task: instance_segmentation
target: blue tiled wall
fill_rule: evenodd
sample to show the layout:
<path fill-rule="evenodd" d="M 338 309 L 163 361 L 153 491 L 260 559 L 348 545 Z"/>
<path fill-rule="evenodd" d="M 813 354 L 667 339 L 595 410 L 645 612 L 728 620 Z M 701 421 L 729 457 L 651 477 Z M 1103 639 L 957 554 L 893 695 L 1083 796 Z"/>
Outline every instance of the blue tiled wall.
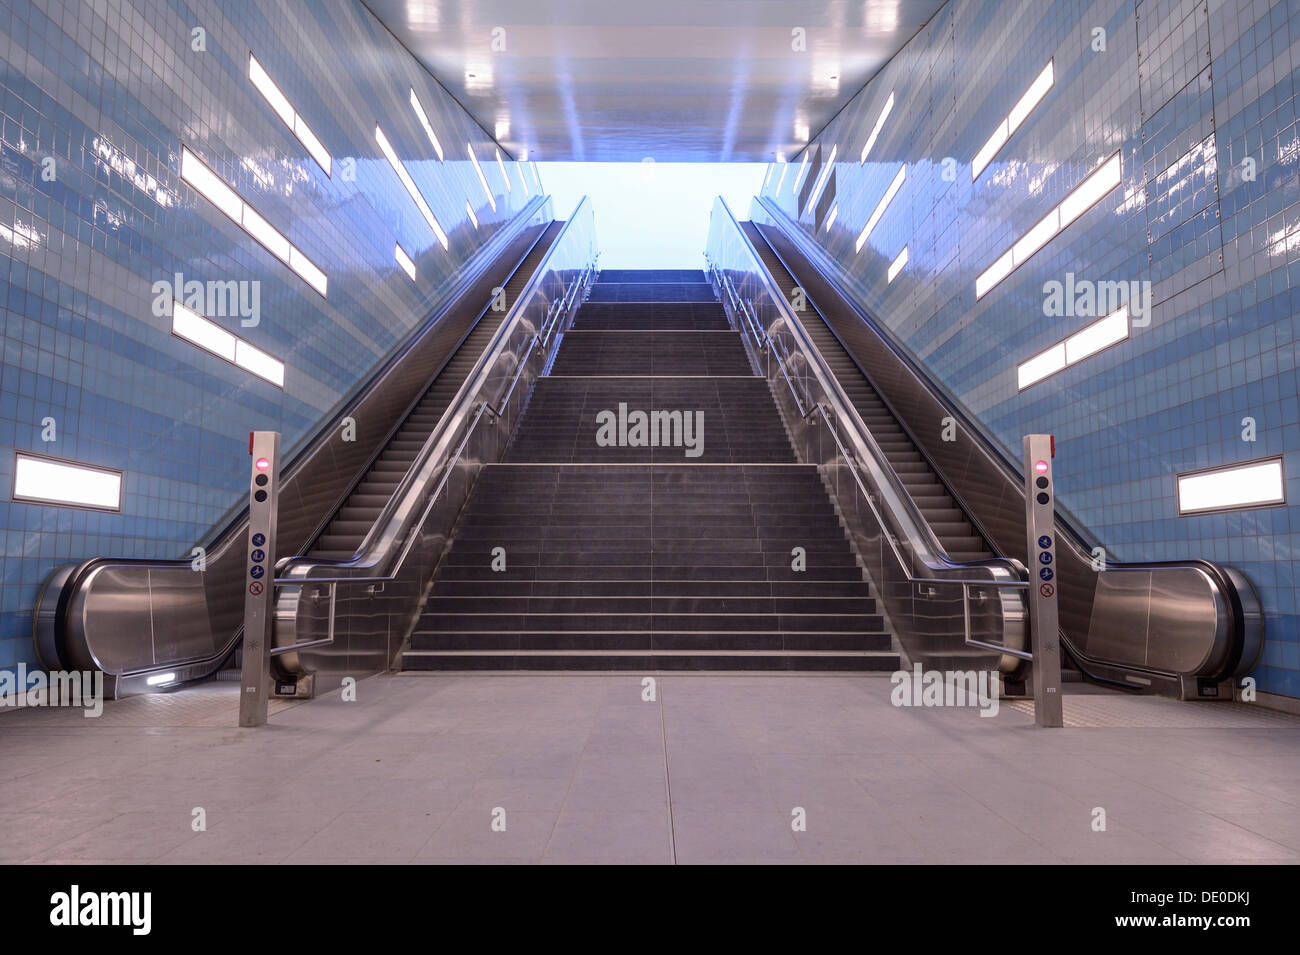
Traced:
<path fill-rule="evenodd" d="M 360 3 L 231 3 L 212 0 L 5 0 L 0 3 L 0 326 L 0 545 L 0 668 L 33 661 L 29 618 L 39 584 L 55 565 L 95 555 L 183 557 L 241 497 L 248 430 L 279 429 L 290 452 L 445 295 L 455 270 L 527 201 L 516 164 L 508 161 L 509 190 L 495 160 L 496 145 Z M 170 317 L 154 317 L 152 284 L 179 271 L 188 279 L 260 281 L 260 325 L 244 329 L 237 318 L 217 320 L 287 364 L 283 391 L 170 334 Z M 10 499 L 15 448 L 123 470 L 121 514 L 17 503 Z M 326 300 L 179 178 L 182 144 L 196 153 L 329 275 Z M 326 176 L 247 78 L 251 51 L 333 156 L 332 176 Z M 445 252 L 377 148 L 375 125 L 379 122 L 451 238 Z M 407 100 L 415 87 L 446 152 L 441 163 Z M 495 197 L 494 212 L 467 156 L 472 143 Z M 414 283 L 393 261 L 398 242 L 418 264 Z M 41 421 L 53 417 L 58 440 L 43 442 Z M 194 50 L 194 29 L 203 28 L 206 50 Z M 53 156 L 54 181 L 41 176 Z"/>
<path fill-rule="evenodd" d="M 1300 631 L 1296 584 L 1300 563 L 1300 433 L 1296 363 L 1300 321 L 1300 151 L 1296 122 L 1300 67 L 1300 4 L 1293 0 L 952 0 L 817 137 L 812 148 L 820 156 L 840 145 L 827 195 L 810 214 L 790 194 L 796 166 L 790 167 L 778 199 L 851 274 L 857 295 L 1016 459 L 1023 433 L 1052 432 L 1058 437 L 1057 484 L 1060 502 L 1120 561 L 1203 557 L 1240 567 L 1260 590 L 1267 617 L 1267 646 L 1255 675 L 1262 690 L 1300 698 Z M 1090 319 L 1044 317 L 1043 285 L 1070 272 L 1092 281 L 1147 280 L 1154 284 L 1151 322 L 1123 342 L 1021 392 L 1017 390 L 1015 366 L 1083 327 Z M 1284 454 L 1290 506 L 1179 518 L 1175 477 L 1180 471 Z M 978 302 L 974 279 L 1101 162 L 1119 151 L 1123 183 Z M 1051 58 L 1056 83 L 976 182 L 971 182 L 971 159 Z M 907 180 L 859 253 L 854 243 L 901 164 Z M 865 164 L 858 156 L 891 90 L 896 104 Z M 885 271 L 906 244 L 909 263 L 891 285 Z M 1241 440 L 1246 417 L 1257 421 L 1257 441 Z M 1244 173 L 1248 156 L 1257 164 L 1253 182 Z M 779 170 L 764 191 L 774 196 Z M 1105 51 L 1093 47 L 1103 30 Z"/>

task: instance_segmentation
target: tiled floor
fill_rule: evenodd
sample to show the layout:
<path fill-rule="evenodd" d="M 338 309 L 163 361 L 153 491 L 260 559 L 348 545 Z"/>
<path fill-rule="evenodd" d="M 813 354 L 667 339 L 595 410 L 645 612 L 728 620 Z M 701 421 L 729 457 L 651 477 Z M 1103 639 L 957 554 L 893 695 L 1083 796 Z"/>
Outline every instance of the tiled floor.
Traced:
<path fill-rule="evenodd" d="M 1300 862 L 1300 719 L 1211 705 L 1106 696 L 1067 698 L 1066 716 L 1086 726 L 1039 730 L 1023 707 L 1006 705 L 991 719 L 972 709 L 902 709 L 891 706 L 889 679 L 870 676 L 658 676 L 656 701 L 644 702 L 640 675 L 403 675 L 362 680 L 355 703 L 329 697 L 278 709 L 260 731 L 235 728 L 235 686 L 217 684 L 175 695 L 110 703 L 100 720 L 47 710 L 0 713 L 0 862 L 775 862 Z M 1092 829 L 1097 809 L 1105 810 L 1106 831 Z M 793 828 L 797 808 L 807 820 L 804 832 Z"/>

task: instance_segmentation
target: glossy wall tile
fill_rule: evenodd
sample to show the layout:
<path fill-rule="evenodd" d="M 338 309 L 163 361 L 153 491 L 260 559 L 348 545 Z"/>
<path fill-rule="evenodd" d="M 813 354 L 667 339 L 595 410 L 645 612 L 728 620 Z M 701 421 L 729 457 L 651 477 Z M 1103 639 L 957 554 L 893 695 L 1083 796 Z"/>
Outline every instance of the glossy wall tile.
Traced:
<path fill-rule="evenodd" d="M 1057 485 L 1061 504 L 1118 560 L 1206 558 L 1240 567 L 1259 589 L 1267 614 L 1267 644 L 1255 676 L 1261 690 L 1300 697 L 1300 419 L 1296 367 L 1300 311 L 1300 146 L 1295 119 L 1300 68 L 1300 5 L 1293 0 L 1003 0 L 952 0 L 804 151 L 773 171 L 764 189 L 848 270 L 860 299 L 1015 459 L 1023 433 L 1052 432 L 1058 440 Z M 1180 517 L 1176 476 L 1193 469 L 1283 455 L 1290 505 Z M 1150 283 L 1150 314 L 1131 312 L 1128 336 L 1022 388 L 1018 367 L 1113 312 L 1118 283 Z M 1052 284 L 1094 291 L 1066 310 L 1051 302 Z M 1117 155 L 1119 180 L 1087 182 Z M 837 157 L 815 202 L 808 202 L 832 149 Z"/>
<path fill-rule="evenodd" d="M 248 430 L 279 429 L 290 453 L 433 308 L 472 252 L 541 191 L 534 167 L 496 159 L 498 146 L 360 3 L 230 3 L 213 0 L 3 0 L 0 5 L 0 316 L 3 327 L 0 392 L 0 668 L 31 660 L 30 614 L 40 582 L 59 564 L 96 555 L 184 557 L 241 498 Z M 32 452 L 123 472 L 121 513 L 11 501 L 15 451 Z M 191 295 L 186 283 L 201 283 L 203 313 L 214 324 L 203 347 L 172 332 L 171 287 Z M 377 128 L 427 206 L 421 209 L 385 155 Z M 219 357 L 231 335 L 242 339 L 244 360 Z M 283 363 L 283 387 L 276 386 L 276 363 Z"/>

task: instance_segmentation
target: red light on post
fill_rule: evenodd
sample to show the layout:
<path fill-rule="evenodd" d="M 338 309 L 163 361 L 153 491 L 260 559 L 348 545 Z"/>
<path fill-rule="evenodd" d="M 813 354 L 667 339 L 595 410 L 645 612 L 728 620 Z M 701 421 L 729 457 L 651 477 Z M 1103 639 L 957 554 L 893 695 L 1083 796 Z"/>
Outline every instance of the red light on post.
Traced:
<path fill-rule="evenodd" d="M 263 457 L 256 459 L 255 468 L 260 471 L 265 471 L 269 469 L 270 465 L 269 459 Z"/>
<path fill-rule="evenodd" d="M 1035 463 L 1034 468 L 1037 473 L 1042 474 L 1046 473 L 1049 468 L 1048 462 L 1044 460 L 1040 460 Z"/>

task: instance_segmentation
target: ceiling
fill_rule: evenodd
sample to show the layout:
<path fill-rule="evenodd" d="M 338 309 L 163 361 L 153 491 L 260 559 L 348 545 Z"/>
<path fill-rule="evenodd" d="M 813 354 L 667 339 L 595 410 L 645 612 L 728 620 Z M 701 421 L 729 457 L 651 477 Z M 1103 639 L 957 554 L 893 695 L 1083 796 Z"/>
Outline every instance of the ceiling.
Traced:
<path fill-rule="evenodd" d="M 545 0 L 364 0 L 367 6 L 496 139 L 515 157 L 543 161 L 767 161 L 796 152 L 943 6 L 943 0 Z"/>

